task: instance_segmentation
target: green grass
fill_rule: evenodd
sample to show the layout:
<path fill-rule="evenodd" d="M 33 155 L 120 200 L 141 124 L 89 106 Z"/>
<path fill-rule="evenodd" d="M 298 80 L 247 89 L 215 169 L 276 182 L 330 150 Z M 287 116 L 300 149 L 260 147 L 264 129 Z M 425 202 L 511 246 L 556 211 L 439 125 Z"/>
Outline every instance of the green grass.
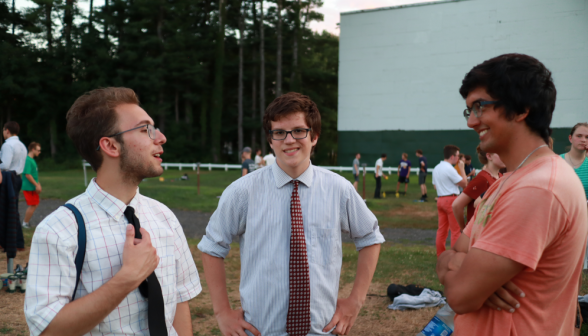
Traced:
<path fill-rule="evenodd" d="M 381 248 L 381 250 L 376 270 L 374 274 L 373 281 L 378 283 L 389 284 L 393 283 L 405 285 L 410 284 L 418 284 L 436 290 L 442 290 L 442 286 L 439 282 L 435 271 L 436 259 L 436 251 L 434 246 L 409 245 L 384 243 Z M 354 281 L 356 271 L 358 254 L 354 245 L 349 242 L 343 245 L 343 262 L 341 282 L 343 284 L 349 283 Z"/>
<path fill-rule="evenodd" d="M 197 191 L 197 173 L 191 170 L 178 171 L 169 169 L 163 173 L 164 182 L 160 182 L 158 178 L 148 178 L 140 184 L 140 190 L 143 195 L 154 198 L 172 208 L 208 212 L 212 212 L 217 208 L 218 198 L 229 184 L 241 176 L 238 170 L 218 171 L 201 170 L 200 179 L 200 196 Z M 52 198 L 64 200 L 71 199 L 85 190 L 84 184 L 83 171 L 79 170 L 40 172 L 39 179 L 43 187 L 42 198 Z M 183 182 L 178 178 L 186 172 L 191 180 Z M 88 180 L 95 177 L 95 173 L 89 168 L 88 173 Z"/>
<path fill-rule="evenodd" d="M 159 178 L 148 178 L 140 184 L 141 194 L 154 198 L 172 208 L 208 212 L 212 212 L 216 209 L 218 202 L 218 197 L 228 185 L 240 177 L 240 171 L 236 170 L 201 170 L 200 179 L 200 194 L 197 193 L 197 176 L 195 171 L 171 169 L 163 172 L 164 181 L 160 183 Z M 386 192 L 386 199 L 374 199 L 375 181 L 373 174 L 367 174 L 365 179 L 367 204 L 377 217 L 381 227 L 433 229 L 437 229 L 436 206 L 434 200 L 436 194 L 429 181 L 428 192 L 430 201 L 426 203 L 414 203 L 421 196 L 416 174 L 410 180 L 407 195 L 396 198 L 394 192 L 396 187 L 397 175 L 392 174 L 388 180 L 383 180 L 382 190 Z M 85 190 L 83 175 L 83 170 L 40 171 L 39 178 L 43 187 L 42 198 L 51 198 L 65 200 L 71 199 Z M 179 177 L 185 173 L 190 177 L 189 181 L 179 181 Z M 92 169 L 87 169 L 88 180 L 96 176 Z M 352 173 L 341 173 L 342 176 L 353 182 Z M 360 177 L 359 191 L 362 195 L 363 181 Z"/>

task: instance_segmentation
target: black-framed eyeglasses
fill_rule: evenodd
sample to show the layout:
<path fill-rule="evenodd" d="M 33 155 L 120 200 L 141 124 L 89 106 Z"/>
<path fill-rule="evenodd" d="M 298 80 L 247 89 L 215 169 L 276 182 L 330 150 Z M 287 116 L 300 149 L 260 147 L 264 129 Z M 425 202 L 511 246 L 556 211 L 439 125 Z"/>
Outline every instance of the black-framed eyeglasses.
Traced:
<path fill-rule="evenodd" d="M 482 114 L 482 110 L 483 106 L 499 103 L 499 101 L 486 101 L 480 100 L 475 102 L 474 102 L 471 107 L 465 109 L 463 113 L 464 116 L 466 120 L 469 120 L 469 118 L 472 112 L 473 112 L 476 117 L 480 118 Z"/>
<path fill-rule="evenodd" d="M 119 132 L 105 137 L 112 137 L 128 132 L 145 127 L 147 128 L 147 132 L 150 139 L 155 140 L 156 138 L 156 131 L 159 131 L 159 129 L 150 124 L 145 124 L 131 129 Z M 101 150 L 99 144 L 96 150 L 97 151 Z"/>
<path fill-rule="evenodd" d="M 293 139 L 303 139 L 307 137 L 309 132 L 312 128 L 298 128 L 290 131 L 280 130 L 270 130 L 269 132 L 273 140 L 285 140 L 288 134 L 290 134 L 291 135 Z"/>

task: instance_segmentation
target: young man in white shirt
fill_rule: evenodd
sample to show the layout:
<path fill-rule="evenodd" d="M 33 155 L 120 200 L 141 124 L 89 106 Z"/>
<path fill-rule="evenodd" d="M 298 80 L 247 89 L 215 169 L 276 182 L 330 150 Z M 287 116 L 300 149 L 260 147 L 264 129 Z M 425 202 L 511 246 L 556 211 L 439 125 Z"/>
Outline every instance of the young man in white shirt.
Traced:
<path fill-rule="evenodd" d="M 78 98 L 67 114 L 67 132 L 81 156 L 89 162 L 97 174 L 84 193 L 67 202 L 79 210 L 85 222 L 87 246 L 79 286 L 76 286 L 76 266 L 74 261 L 78 247 L 78 225 L 72 212 L 64 207 L 59 208 L 43 220 L 36 229 L 32 240 L 25 300 L 25 314 L 31 335 L 145 335 L 193 335 L 188 301 L 200 293 L 201 287 L 197 271 L 181 226 L 174 214 L 164 205 L 139 193 L 138 185 L 145 178 L 162 175 L 161 158 L 166 137 L 154 127 L 152 118 L 141 108 L 134 92 L 126 88 L 105 88 L 91 91 Z"/>
<path fill-rule="evenodd" d="M 198 247 L 202 252 L 205 274 L 220 331 L 223 336 L 239 335 L 290 336 L 337 334 L 346 335 L 352 327 L 366 296 L 377 262 L 381 243 L 384 242 L 375 217 L 349 182 L 339 175 L 311 164 L 310 157 L 321 133 L 320 115 L 316 104 L 306 96 L 292 92 L 276 98 L 266 109 L 263 125 L 270 145 L 276 154 L 276 163 L 267 169 L 258 170 L 235 181 L 223 192 L 217 209 L 211 218 L 203 238 Z M 242 308 L 233 311 L 227 295 L 224 259 L 229 252 L 233 238 L 238 238 L 240 245 L 241 269 L 240 291 Z M 338 299 L 339 280 L 342 262 L 342 232 L 353 239 L 359 252 L 355 282 L 349 297 Z"/>
<path fill-rule="evenodd" d="M 258 169 L 264 167 L 266 164 L 263 157 L 262 158 L 262 153 L 261 149 L 257 149 L 256 151 L 256 155 L 254 161 L 255 161 L 256 169 Z"/>
<path fill-rule="evenodd" d="M 375 167 L 375 173 L 376 187 L 374 195 L 374 198 L 379 199 L 381 198 L 381 178 L 382 176 L 386 176 L 383 172 L 383 161 L 387 160 L 387 156 L 384 152 L 376 162 Z"/>
<path fill-rule="evenodd" d="M 270 166 L 275 163 L 275 157 L 271 151 L 267 154 L 267 155 L 263 157 L 264 162 L 265 160 L 266 166 Z"/>
<path fill-rule="evenodd" d="M 464 173 L 463 165 L 463 161 L 459 160 L 459 147 L 452 145 L 448 145 L 444 147 L 444 161 L 442 161 L 433 169 L 433 184 L 437 192 L 438 198 L 437 202 L 438 220 L 439 224 L 436 239 L 437 257 L 447 249 L 445 245 L 448 234 L 448 230 L 451 230 L 451 246 L 453 246 L 459 237 L 461 232 L 459 225 L 454 215 L 452 206 L 453 202 L 460 193 L 458 187 L 465 188 L 467 182 L 467 178 Z M 452 166 L 456 164 L 459 164 L 461 174 Z"/>
<path fill-rule="evenodd" d="M 14 121 L 8 121 L 3 128 L 3 136 L 5 141 L 0 150 L 0 170 L 4 170 L 13 171 L 16 176 L 15 195 L 16 193 L 17 200 L 22 187 L 22 179 L 21 175 L 24 169 L 26 159 L 28 152 L 26 147 L 19 139 L 18 135 L 20 131 L 20 127 L 18 123 Z M 1 180 L 1 173 L 0 175 L 0 182 Z"/>

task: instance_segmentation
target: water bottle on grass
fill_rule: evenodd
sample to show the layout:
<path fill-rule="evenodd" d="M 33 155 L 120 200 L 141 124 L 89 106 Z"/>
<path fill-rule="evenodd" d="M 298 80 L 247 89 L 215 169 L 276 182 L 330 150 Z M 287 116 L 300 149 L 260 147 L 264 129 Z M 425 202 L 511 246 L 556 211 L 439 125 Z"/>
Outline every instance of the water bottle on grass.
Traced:
<path fill-rule="evenodd" d="M 454 325 L 453 321 L 454 319 L 455 313 L 447 303 L 443 308 L 441 308 L 427 325 L 417 336 L 448 336 L 452 334 L 454 329 Z"/>

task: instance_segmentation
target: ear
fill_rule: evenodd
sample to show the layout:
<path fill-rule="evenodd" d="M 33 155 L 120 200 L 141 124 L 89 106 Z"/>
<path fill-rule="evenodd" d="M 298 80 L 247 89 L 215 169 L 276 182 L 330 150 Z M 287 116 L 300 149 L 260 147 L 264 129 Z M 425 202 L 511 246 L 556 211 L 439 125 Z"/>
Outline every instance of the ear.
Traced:
<path fill-rule="evenodd" d="M 514 120 L 517 122 L 521 122 L 521 121 L 525 120 L 529 113 L 529 108 L 526 108 L 525 111 L 525 113 L 517 115 L 516 116 Z"/>
<path fill-rule="evenodd" d="M 102 137 L 99 142 L 100 150 L 104 155 L 112 158 L 116 158 L 120 157 L 121 153 L 121 145 L 116 140 L 112 139 L 114 138 Z"/>
<path fill-rule="evenodd" d="M 315 137 L 311 142 L 311 143 L 313 147 L 316 146 L 316 145 L 318 141 L 319 137 L 317 134 Z"/>

